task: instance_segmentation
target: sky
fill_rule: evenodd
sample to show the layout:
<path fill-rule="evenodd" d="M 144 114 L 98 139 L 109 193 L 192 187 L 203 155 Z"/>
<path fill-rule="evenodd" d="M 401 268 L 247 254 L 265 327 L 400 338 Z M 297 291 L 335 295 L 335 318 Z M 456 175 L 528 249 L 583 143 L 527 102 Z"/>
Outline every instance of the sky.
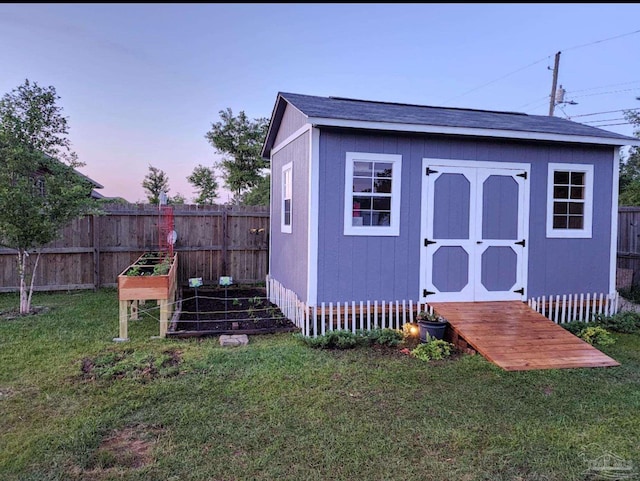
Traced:
<path fill-rule="evenodd" d="M 222 158 L 204 136 L 220 118 L 220 111 L 230 108 L 235 116 L 243 110 L 250 119 L 270 118 L 278 92 L 285 92 L 439 106 L 519 112 L 548 116 L 555 54 L 561 51 L 557 82 L 566 90 L 565 103 L 556 106 L 554 115 L 626 135 L 633 135 L 633 127 L 624 121 L 622 110 L 640 108 L 640 4 L 107 4 L 6 4 L 0 4 L 0 96 L 11 92 L 27 79 L 43 87 L 53 86 L 60 97 L 57 102 L 68 121 L 72 148 L 86 165 L 78 170 L 105 186 L 99 191 L 107 197 L 122 197 L 131 202 L 146 201 L 142 182 L 151 165 L 164 171 L 169 178 L 169 195 L 182 194 L 190 203 L 197 194 L 186 179 L 197 165 L 211 167 Z M 228 202 L 230 194 L 221 188 L 219 203 Z"/>

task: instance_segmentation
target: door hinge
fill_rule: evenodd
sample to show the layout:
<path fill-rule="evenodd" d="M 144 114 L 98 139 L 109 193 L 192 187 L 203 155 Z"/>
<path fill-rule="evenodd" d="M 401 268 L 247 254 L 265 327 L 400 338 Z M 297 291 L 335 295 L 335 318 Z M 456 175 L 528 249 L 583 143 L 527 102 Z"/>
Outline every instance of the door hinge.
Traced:
<path fill-rule="evenodd" d="M 516 245 L 522 245 L 520 246 L 525 247 L 526 243 L 525 239 L 521 240 L 523 241 L 515 242 Z"/>
<path fill-rule="evenodd" d="M 427 289 L 423 289 L 423 297 L 425 297 L 429 295 L 435 294 L 435 292 L 429 291 Z"/>
<path fill-rule="evenodd" d="M 519 293 L 520 295 L 524 295 L 524 288 L 521 288 L 517 290 L 512 291 L 515 293 Z"/>
<path fill-rule="evenodd" d="M 431 244 L 435 244 L 436 242 L 437 241 L 433 241 L 428 239 L 424 239 L 424 246 L 426 247 Z"/>
<path fill-rule="evenodd" d="M 516 174 L 516 175 L 525 179 L 526 181 L 527 177 L 527 173 L 525 170 L 525 172 L 518 174 Z"/>
<path fill-rule="evenodd" d="M 427 177 L 428 176 L 433 173 L 438 173 L 438 171 L 433 170 L 428 167 L 427 166 L 425 174 L 426 173 Z"/>

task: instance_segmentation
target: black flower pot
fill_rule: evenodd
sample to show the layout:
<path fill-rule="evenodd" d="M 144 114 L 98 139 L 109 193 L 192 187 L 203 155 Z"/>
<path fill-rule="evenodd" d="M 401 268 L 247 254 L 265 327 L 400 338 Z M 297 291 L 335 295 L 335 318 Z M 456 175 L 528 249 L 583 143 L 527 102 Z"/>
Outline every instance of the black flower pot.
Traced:
<path fill-rule="evenodd" d="M 420 333 L 420 342 L 427 342 L 427 333 L 430 339 L 437 339 L 442 340 L 444 336 L 448 322 L 444 321 L 445 322 L 437 321 L 428 321 L 420 320 L 418 322 Z"/>

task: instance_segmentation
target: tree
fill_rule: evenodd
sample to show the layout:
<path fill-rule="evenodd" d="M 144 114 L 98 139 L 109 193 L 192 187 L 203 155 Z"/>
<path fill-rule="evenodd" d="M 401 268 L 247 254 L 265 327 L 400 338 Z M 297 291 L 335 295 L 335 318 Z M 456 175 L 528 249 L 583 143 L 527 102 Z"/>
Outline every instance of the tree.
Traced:
<path fill-rule="evenodd" d="M 242 110 L 235 118 L 231 108 L 219 112 L 222 120 L 213 124 L 211 130 L 206 133 L 205 137 L 215 149 L 217 153 L 224 156 L 219 164 L 226 187 L 234 194 L 233 203 L 239 203 L 243 193 L 256 186 L 260 181 L 264 169 L 268 167 L 267 163 L 261 156 L 261 151 L 267 131 L 268 123 L 267 118 L 260 118 L 250 121 Z"/>
<path fill-rule="evenodd" d="M 179 192 L 175 194 L 175 195 L 168 198 L 168 204 L 177 205 L 181 205 L 186 203 L 186 198 Z"/>
<path fill-rule="evenodd" d="M 61 229 L 73 219 L 87 213 L 96 205 L 90 197 L 92 185 L 73 168 L 81 165 L 70 146 L 67 120 L 62 114 L 62 108 L 55 103 L 60 99 L 53 86 L 42 87 L 26 79 L 24 84 L 4 95 L 0 101 L 0 245 L 16 250 L 19 276 L 20 314 L 30 313 L 35 275 L 43 246 L 57 238 Z"/>
<path fill-rule="evenodd" d="M 169 191 L 169 182 L 168 177 L 165 172 L 149 164 L 149 171 L 142 182 L 142 186 L 147 192 L 147 198 L 149 203 L 158 205 L 160 202 L 160 195 L 163 191 L 167 195 Z"/>
<path fill-rule="evenodd" d="M 194 201 L 198 204 L 202 204 L 213 205 L 218 195 L 217 191 L 218 187 L 218 184 L 215 178 L 214 169 L 200 165 L 199 164 L 193 171 L 191 175 L 187 177 L 188 182 L 192 184 L 196 189 L 198 196 Z"/>
<path fill-rule="evenodd" d="M 264 206 L 268 206 L 270 197 L 270 173 L 265 176 L 260 178 L 256 186 L 241 196 L 240 204 L 245 205 L 250 205 L 255 206 L 259 205 Z"/>
<path fill-rule="evenodd" d="M 631 147 L 627 157 L 621 160 L 620 165 L 619 196 L 619 205 L 630 205 L 635 206 L 640 205 L 640 148 L 636 147 Z M 636 109 L 623 112 L 625 117 L 634 127 L 634 135 L 640 138 L 640 114 Z"/>

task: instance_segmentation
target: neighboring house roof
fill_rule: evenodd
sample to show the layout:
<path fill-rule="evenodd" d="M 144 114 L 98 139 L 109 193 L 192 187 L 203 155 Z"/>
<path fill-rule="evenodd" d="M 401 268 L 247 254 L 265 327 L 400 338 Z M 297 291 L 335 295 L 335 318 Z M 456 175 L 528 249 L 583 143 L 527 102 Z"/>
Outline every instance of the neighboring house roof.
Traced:
<path fill-rule="evenodd" d="M 94 180 L 74 169 L 74 172 L 92 184 L 94 188 L 91 193 L 91 197 L 95 199 L 102 199 L 106 197 L 102 194 L 96 191 L 95 189 L 100 189 L 105 187 Z"/>
<path fill-rule="evenodd" d="M 440 107 L 371 101 L 336 97 L 323 97 L 280 92 L 276 101 L 262 153 L 264 157 L 268 158 L 279 128 L 287 102 L 307 117 L 309 124 L 316 126 L 329 126 L 410 132 L 416 132 L 473 136 L 584 143 L 621 146 L 630 145 L 640 146 L 640 139 L 622 135 L 557 117 L 550 116 L 530 115 L 522 113 Z"/>
<path fill-rule="evenodd" d="M 101 189 L 105 187 L 94 180 L 83 174 L 76 169 L 72 168 L 73 172 L 83 179 L 87 181 L 92 185 L 94 190 L 93 189 L 91 193 L 91 197 L 95 199 L 102 199 L 106 197 L 94 189 Z M 49 155 L 45 154 L 45 157 L 50 160 L 60 163 L 68 167 L 67 165 L 61 162 L 53 157 Z"/>

